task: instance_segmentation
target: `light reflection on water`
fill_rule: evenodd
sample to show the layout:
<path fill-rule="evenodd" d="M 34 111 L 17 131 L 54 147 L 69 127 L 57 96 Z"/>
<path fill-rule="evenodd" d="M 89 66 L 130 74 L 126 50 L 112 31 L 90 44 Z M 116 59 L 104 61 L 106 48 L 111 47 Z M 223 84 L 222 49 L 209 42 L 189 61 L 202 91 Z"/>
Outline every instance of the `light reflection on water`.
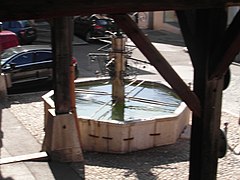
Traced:
<path fill-rule="evenodd" d="M 164 86 L 148 85 L 142 85 L 138 87 L 131 85 L 125 88 L 125 93 L 126 97 L 124 105 L 123 116 L 125 121 L 129 121 L 139 119 L 149 119 L 160 116 L 172 114 L 174 112 L 181 102 L 181 101 L 172 91 L 172 90 Z M 112 119 L 112 100 L 111 96 L 112 86 L 109 84 L 101 84 L 97 85 L 95 84 L 93 85 L 82 85 L 76 88 L 76 107 L 78 116 L 84 116 L 98 120 L 107 120 Z M 116 118 L 114 115 L 114 121 Z"/>

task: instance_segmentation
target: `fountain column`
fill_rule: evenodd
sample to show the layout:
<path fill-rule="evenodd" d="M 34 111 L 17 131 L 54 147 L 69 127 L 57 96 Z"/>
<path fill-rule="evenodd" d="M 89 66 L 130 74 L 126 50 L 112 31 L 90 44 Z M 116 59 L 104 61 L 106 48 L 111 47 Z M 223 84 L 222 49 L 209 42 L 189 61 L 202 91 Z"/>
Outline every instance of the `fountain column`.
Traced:
<path fill-rule="evenodd" d="M 121 120 L 125 119 L 124 118 L 124 98 L 125 93 L 124 82 L 125 62 L 126 62 L 124 55 L 126 38 L 121 35 L 117 35 L 119 36 L 112 38 L 112 53 L 110 53 L 110 58 L 114 60 L 114 74 L 112 78 L 112 101 L 113 105 L 112 112 L 112 119 Z"/>

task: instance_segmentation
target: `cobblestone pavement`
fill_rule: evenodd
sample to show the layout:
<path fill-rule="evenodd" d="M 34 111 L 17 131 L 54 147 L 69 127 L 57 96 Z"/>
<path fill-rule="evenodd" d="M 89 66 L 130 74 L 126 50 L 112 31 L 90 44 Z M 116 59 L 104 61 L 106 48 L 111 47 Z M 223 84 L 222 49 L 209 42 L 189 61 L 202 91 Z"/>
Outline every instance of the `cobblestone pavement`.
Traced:
<path fill-rule="evenodd" d="M 121 155 L 90 152 L 84 152 L 85 164 L 85 179 L 89 180 L 108 179 L 112 179 L 119 180 L 124 179 L 141 180 L 154 180 L 158 179 L 165 180 L 183 180 L 188 179 L 189 169 L 189 139 L 179 139 L 176 144 L 154 148 L 146 150 Z M 32 134 L 37 139 L 39 143 L 42 143 L 44 135 L 43 126 L 43 118 L 44 114 L 43 109 L 43 103 L 41 96 L 47 92 L 39 92 L 37 93 L 33 93 L 9 96 L 10 110 Z M 228 151 L 225 157 L 219 160 L 217 176 L 219 180 L 240 180 L 240 156 L 235 154 L 229 150 Z M 239 117 L 228 114 L 223 112 L 222 121 L 222 129 L 225 122 L 229 122 L 228 131 L 228 142 L 231 147 L 235 147 L 240 141 L 238 122 Z M 82 172 L 76 164 L 71 166 L 78 172 Z"/>

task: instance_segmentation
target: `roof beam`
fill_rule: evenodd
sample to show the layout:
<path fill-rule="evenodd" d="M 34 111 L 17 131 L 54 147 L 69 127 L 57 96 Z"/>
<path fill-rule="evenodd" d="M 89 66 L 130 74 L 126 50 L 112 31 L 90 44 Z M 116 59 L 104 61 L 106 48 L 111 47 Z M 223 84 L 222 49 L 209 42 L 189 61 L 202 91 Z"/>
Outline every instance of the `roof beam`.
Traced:
<path fill-rule="evenodd" d="M 13 0 L 9 1 L 5 1 L 1 2 L 0 11 L 0 20 L 23 19 L 33 19 L 54 17 L 67 16 L 72 16 L 82 14 L 105 13 L 124 13 L 133 12 L 150 11 L 173 10 L 212 8 L 227 6 L 233 6 L 240 5 L 240 0 L 228 0 L 224 1 L 220 0 L 145 0 L 124 0 L 120 1 L 110 0 L 67 0 L 40 0 L 36 1 L 30 0 Z"/>

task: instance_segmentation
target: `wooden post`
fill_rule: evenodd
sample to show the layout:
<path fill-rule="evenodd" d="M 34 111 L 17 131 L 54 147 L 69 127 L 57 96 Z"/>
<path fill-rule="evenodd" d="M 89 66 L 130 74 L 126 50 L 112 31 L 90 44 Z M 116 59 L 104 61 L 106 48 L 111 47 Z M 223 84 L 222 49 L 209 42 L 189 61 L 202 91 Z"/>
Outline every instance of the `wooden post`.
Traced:
<path fill-rule="evenodd" d="M 189 179 L 194 180 L 216 180 L 218 158 L 219 144 L 219 135 L 222 99 L 222 94 L 224 78 L 224 74 L 217 78 L 210 79 L 210 74 L 220 59 L 215 59 L 213 54 L 221 41 L 226 28 L 226 12 L 224 8 L 220 8 L 218 9 L 192 10 L 186 11 L 177 11 L 177 14 L 180 25 L 194 68 L 194 90 L 200 101 L 202 109 L 201 116 L 197 116 L 193 112 L 191 137 L 190 158 L 190 172 Z"/>
<path fill-rule="evenodd" d="M 124 54 L 125 46 L 125 38 L 121 36 L 117 36 L 112 38 L 112 52 L 110 56 L 110 57 L 114 58 L 114 75 L 112 78 L 112 100 L 113 104 L 112 111 L 112 119 L 120 120 L 124 120 L 124 107 L 125 91 L 124 82 L 125 62 Z"/>
<path fill-rule="evenodd" d="M 43 150 L 47 152 L 50 156 L 52 160 L 63 162 L 76 162 L 83 161 L 83 157 L 82 152 L 80 141 L 80 136 L 76 114 L 75 108 L 75 104 L 74 87 L 74 75 L 73 68 L 71 64 L 72 58 L 72 27 L 72 23 L 71 17 L 65 17 L 53 19 L 52 24 L 52 41 L 54 61 L 54 97 L 55 109 L 49 109 L 47 113 L 46 119 L 45 136 L 43 146 Z"/>
<path fill-rule="evenodd" d="M 69 77 L 70 72 L 70 68 L 72 57 L 72 27 L 71 23 L 72 23 L 71 17 L 64 17 L 60 18 L 55 18 L 53 19 L 51 24 L 52 40 L 53 58 L 54 62 L 54 76 L 53 74 L 54 80 L 54 96 L 55 108 L 56 114 L 63 114 L 68 113 L 71 111 L 70 96 L 70 81 Z"/>

